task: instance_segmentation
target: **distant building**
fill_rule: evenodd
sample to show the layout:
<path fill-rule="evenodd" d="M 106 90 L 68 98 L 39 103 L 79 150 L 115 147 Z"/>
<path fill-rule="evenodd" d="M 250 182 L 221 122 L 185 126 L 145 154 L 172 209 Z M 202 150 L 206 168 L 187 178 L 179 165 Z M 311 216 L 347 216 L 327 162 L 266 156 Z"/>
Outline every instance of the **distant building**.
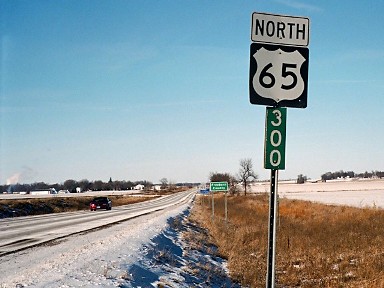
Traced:
<path fill-rule="evenodd" d="M 145 186 L 141 184 L 138 184 L 132 188 L 135 190 L 144 190 Z"/>
<path fill-rule="evenodd" d="M 49 188 L 47 189 L 42 189 L 34 190 L 30 192 L 30 195 L 42 195 L 57 194 L 57 191 L 53 188 Z"/>

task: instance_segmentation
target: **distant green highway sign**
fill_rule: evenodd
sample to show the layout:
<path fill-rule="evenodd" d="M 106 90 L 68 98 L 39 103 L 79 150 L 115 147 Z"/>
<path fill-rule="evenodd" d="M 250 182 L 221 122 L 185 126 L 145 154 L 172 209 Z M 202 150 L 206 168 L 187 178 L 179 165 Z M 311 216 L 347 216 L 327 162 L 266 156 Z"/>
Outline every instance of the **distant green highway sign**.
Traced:
<path fill-rule="evenodd" d="M 211 182 L 210 185 L 210 191 L 215 192 L 224 191 L 228 191 L 228 182 Z"/>

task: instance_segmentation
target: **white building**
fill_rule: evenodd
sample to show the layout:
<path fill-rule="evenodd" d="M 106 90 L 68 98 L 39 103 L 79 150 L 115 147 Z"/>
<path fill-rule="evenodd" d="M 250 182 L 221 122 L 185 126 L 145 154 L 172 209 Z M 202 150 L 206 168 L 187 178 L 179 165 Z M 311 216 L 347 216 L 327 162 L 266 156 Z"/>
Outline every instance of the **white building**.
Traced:
<path fill-rule="evenodd" d="M 144 190 L 145 186 L 141 184 L 138 184 L 132 188 L 135 190 Z"/>
<path fill-rule="evenodd" d="M 43 189 L 35 190 L 30 192 L 30 195 L 42 195 L 57 194 L 56 190 L 53 188 L 49 188 L 47 189 Z"/>

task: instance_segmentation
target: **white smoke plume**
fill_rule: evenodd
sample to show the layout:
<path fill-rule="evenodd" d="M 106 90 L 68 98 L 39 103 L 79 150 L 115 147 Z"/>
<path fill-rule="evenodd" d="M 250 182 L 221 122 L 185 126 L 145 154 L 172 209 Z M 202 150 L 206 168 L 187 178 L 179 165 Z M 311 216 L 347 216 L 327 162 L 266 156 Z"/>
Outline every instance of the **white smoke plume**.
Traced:
<path fill-rule="evenodd" d="M 15 174 L 8 178 L 6 182 L 7 185 L 13 185 L 19 183 L 20 175 L 22 174 L 18 173 L 15 173 Z"/>
<path fill-rule="evenodd" d="M 23 182 L 30 181 L 34 179 L 37 174 L 32 168 L 25 166 L 23 166 L 20 172 L 14 174 L 6 180 L 8 186 L 9 185 L 14 185 Z"/>

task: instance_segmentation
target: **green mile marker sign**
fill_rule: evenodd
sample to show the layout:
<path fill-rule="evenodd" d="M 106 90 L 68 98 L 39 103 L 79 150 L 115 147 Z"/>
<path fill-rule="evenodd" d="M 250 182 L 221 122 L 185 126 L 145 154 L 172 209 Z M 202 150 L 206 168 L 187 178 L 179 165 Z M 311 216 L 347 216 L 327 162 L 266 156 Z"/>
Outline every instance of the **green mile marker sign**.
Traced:
<path fill-rule="evenodd" d="M 277 108 L 267 107 L 266 114 L 265 142 L 264 167 L 265 169 L 284 170 L 285 168 L 285 155 L 286 133 L 286 126 L 287 108 Z"/>
<path fill-rule="evenodd" d="M 224 191 L 228 191 L 228 182 L 211 182 L 210 185 L 210 191 L 215 192 Z"/>

